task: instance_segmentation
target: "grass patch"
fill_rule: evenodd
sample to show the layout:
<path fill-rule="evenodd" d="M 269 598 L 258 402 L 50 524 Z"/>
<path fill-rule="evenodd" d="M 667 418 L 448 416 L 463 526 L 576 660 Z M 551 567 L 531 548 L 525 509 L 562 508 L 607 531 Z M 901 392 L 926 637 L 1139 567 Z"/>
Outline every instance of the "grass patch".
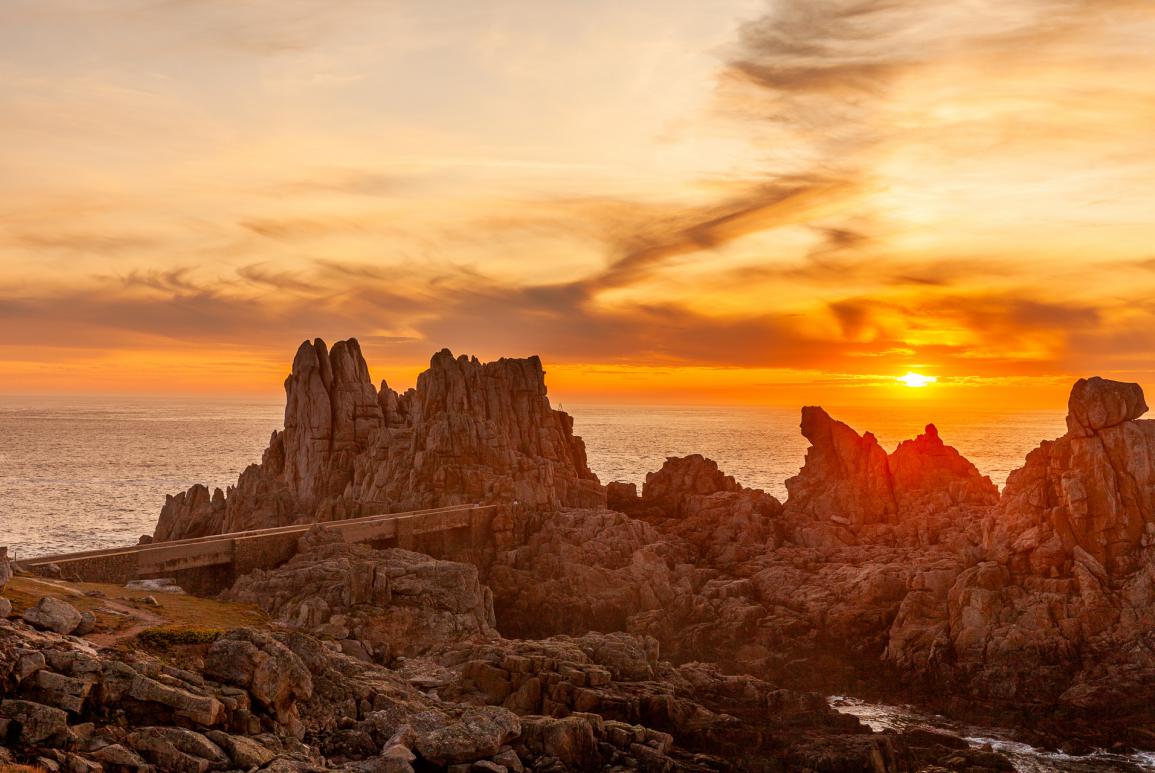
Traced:
<path fill-rule="evenodd" d="M 144 646 L 159 648 L 166 648 L 172 646 L 201 645 L 213 643 L 225 633 L 223 629 L 188 626 L 167 626 L 148 629 L 138 634 L 137 638 Z"/>
<path fill-rule="evenodd" d="M 21 614 L 26 607 L 33 606 L 44 596 L 53 596 L 66 601 L 82 611 L 92 611 L 98 618 L 97 632 L 113 632 L 140 623 L 138 619 L 101 610 L 127 610 L 148 619 L 150 615 L 159 617 L 156 627 L 179 627 L 224 630 L 240 627 L 261 627 L 268 621 L 267 615 L 255 606 L 226 602 L 184 594 L 170 594 L 144 590 L 128 589 L 118 585 L 97 583 L 74 583 L 30 577 L 13 577 L 1 593 L 12 601 L 15 615 Z M 142 600 L 149 596 L 157 600 L 160 606 L 146 605 Z M 89 591 L 99 591 L 104 597 L 84 596 Z"/>

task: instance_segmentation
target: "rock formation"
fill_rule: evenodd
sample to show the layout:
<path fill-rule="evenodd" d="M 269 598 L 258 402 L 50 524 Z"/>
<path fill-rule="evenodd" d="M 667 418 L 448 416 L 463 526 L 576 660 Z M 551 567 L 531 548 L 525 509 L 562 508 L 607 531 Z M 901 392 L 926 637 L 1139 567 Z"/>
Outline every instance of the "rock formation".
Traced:
<path fill-rule="evenodd" d="M 477 569 L 471 565 L 437 560 L 425 555 L 398 549 L 379 550 L 330 539 L 324 530 L 314 529 L 302 539 L 302 550 L 287 563 L 272 571 L 256 571 L 239 579 L 222 597 L 256 605 L 281 621 L 340 642 L 345 653 L 387 664 L 397 657 L 418 655 L 436 645 L 468 638 L 496 638 L 492 593 L 479 582 Z"/>
<path fill-rule="evenodd" d="M 1133 728 L 1149 720 L 1155 671 L 1151 634 L 1155 620 L 1155 465 L 1155 423 L 1136 420 L 1147 409 L 1139 386 L 1095 378 L 1079 381 L 1071 392 L 1066 435 L 1029 453 L 1025 466 L 1011 474 L 999 505 L 991 510 L 984 523 L 984 556 L 947 584 L 945 577 L 906 599 L 895 623 L 887 655 L 892 662 L 935 683 L 952 682 L 955 690 L 1009 710 L 1032 704 L 1038 714 L 1092 722 L 1107 736 L 1114 721 L 1127 726 L 1118 733 L 1133 743 L 1151 743 Z"/>
<path fill-rule="evenodd" d="M 924 435 L 903 443 L 888 456 L 870 432 L 860 435 L 847 425 L 833 419 L 822 408 L 808 407 L 802 410 L 801 433 L 812 442 L 800 474 L 786 481 L 789 497 L 785 510 L 796 541 L 816 546 L 824 544 L 896 543 L 909 541 L 911 532 L 924 542 L 937 542 L 945 531 L 956 531 L 963 521 L 978 522 L 977 513 L 998 501 L 998 488 L 953 448 L 943 444 L 934 425 L 927 425 Z"/>
<path fill-rule="evenodd" d="M 659 526 L 663 533 L 675 535 L 689 543 L 696 553 L 695 561 L 733 567 L 760 555 L 776 545 L 781 535 L 777 522 L 783 508 L 777 499 L 760 490 L 745 488 L 719 469 L 717 463 L 698 454 L 668 458 L 660 470 L 647 474 L 642 496 L 620 486 L 611 491 L 613 508 Z"/>
<path fill-rule="evenodd" d="M 370 383 L 368 369 L 356 339 L 338 342 L 330 351 L 320 339 L 300 345 L 286 383 L 285 429 L 274 433 L 260 465 L 251 465 L 227 493 L 197 485 L 166 500 L 154 537 L 158 541 L 305 522 L 464 503 L 515 503 L 527 510 L 550 510 L 565 506 L 599 506 L 606 495 L 586 463 L 584 444 L 573 433 L 572 418 L 550 407 L 539 358 L 503 359 L 488 364 L 443 350 L 432 358 L 430 368 L 419 376 L 416 388 L 400 395 L 383 383 L 379 392 Z"/>
<path fill-rule="evenodd" d="M 873 434 L 868 432 L 861 436 L 846 424 L 833 419 L 820 407 L 809 406 L 802 409 L 801 432 L 812 443 L 807 452 L 804 466 L 798 475 L 785 482 L 789 495 L 787 506 L 790 514 L 830 520 L 851 528 L 894 522 L 897 510 L 886 454 Z"/>

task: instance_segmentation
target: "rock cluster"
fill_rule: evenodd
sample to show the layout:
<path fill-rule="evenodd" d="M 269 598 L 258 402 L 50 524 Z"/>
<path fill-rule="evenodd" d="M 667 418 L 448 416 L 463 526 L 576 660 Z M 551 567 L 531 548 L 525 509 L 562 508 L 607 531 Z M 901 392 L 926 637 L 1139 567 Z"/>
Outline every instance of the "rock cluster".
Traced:
<path fill-rule="evenodd" d="M 316 536 L 329 534 L 323 530 L 313 530 L 302 539 L 302 550 L 287 563 L 271 571 L 258 570 L 239 579 L 223 598 L 257 605 L 280 621 L 337 641 L 345 653 L 386 664 L 397 657 L 418 655 L 436 645 L 465 638 L 493 638 L 497 636 L 491 591 L 479 582 L 477 569 L 471 565 L 437 560 L 423 554 L 397 549 L 378 550 L 331 540 L 322 541 Z"/>
<path fill-rule="evenodd" d="M 295 523 L 465 503 L 511 503 L 537 510 L 604 504 L 605 492 L 587 466 L 583 441 L 573 435 L 572 418 L 550 407 L 540 360 L 536 357 L 484 363 L 444 350 L 433 356 L 429 369 L 418 376 L 417 387 L 400 395 L 383 383 L 378 391 L 370 382 L 368 369 L 356 339 L 338 342 L 330 351 L 320 339 L 301 344 L 286 382 L 285 429 L 274 433 L 260 465 L 251 465 L 227 493 L 197 485 L 166 500 L 153 538 L 162 541 Z"/>
<path fill-rule="evenodd" d="M 865 770 L 894 773 L 911 769 L 911 751 L 900 736 L 874 734 L 853 718 L 832 711 L 820 696 L 780 690 L 749 676 L 725 676 L 716 668 L 697 664 L 675 667 L 659 659 L 655 641 L 624 634 L 591 634 L 532 642 L 499 639 L 447 641 L 390 669 L 342 654 L 339 646 L 296 631 L 275 633 L 253 628 L 234 629 L 209 644 L 151 654 L 141 650 L 97 649 L 83 640 L 0 620 L 0 766 L 18 762 L 69 772 L 265 770 L 283 773 L 332 770 L 401 773 L 435 769 L 459 771 L 580 771 L 598 769 L 673 771 L 802 769 L 818 771 Z"/>
<path fill-rule="evenodd" d="M 783 508 L 778 500 L 761 490 L 745 488 L 719 469 L 717 463 L 698 454 L 682 457 L 669 457 L 659 470 L 648 474 L 640 497 L 623 488 L 615 488 L 613 502 L 615 509 L 658 526 L 663 533 L 676 535 L 691 545 L 696 554 L 695 561 L 715 565 L 736 566 L 775 547 L 781 536 L 778 520 Z"/>
<path fill-rule="evenodd" d="M 656 637 L 675 662 L 705 660 L 795 687 L 879 691 L 965 712 L 965 706 L 1049 732 L 1068 722 L 1064 737 L 1150 746 L 1141 729 L 1150 717 L 1155 660 L 1149 656 L 1155 597 L 1155 467 L 1155 424 L 1136 420 L 1145 405 L 1136 387 L 1097 379 L 1079 383 L 1072 394 L 1069 434 L 1043 444 L 1010 479 L 1004 497 L 955 450 L 945 445 L 933 426 L 887 455 L 869 434 L 863 436 L 816 408 L 804 411 L 803 429 L 813 444 L 785 507 L 749 505 L 760 500 L 699 456 L 673 459 L 649 477 L 640 497 L 626 485 L 611 488 L 611 501 L 628 519 L 604 512 L 568 511 L 546 521 L 523 545 L 500 554 L 485 579 L 494 587 L 499 629 L 525 636 L 623 630 Z M 907 680 L 907 692 L 894 692 L 895 679 Z"/>

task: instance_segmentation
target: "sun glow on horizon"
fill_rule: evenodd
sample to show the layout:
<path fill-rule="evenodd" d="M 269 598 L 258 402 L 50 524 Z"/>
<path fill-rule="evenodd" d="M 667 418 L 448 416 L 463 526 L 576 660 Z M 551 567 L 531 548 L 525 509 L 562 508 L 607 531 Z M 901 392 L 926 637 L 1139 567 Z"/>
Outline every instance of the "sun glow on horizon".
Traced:
<path fill-rule="evenodd" d="M 937 377 L 924 375 L 912 372 L 909 372 L 904 375 L 896 378 L 906 386 L 913 388 L 923 388 L 938 381 Z"/>

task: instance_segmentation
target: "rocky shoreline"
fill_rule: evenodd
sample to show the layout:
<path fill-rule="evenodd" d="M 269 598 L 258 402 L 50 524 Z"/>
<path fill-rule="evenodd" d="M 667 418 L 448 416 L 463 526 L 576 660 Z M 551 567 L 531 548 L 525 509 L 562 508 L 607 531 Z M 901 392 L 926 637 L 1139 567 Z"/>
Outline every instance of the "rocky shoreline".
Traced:
<path fill-rule="evenodd" d="M 34 763 L 51 770 L 520 770 L 1013 771 L 1011 758 L 929 726 L 879 732 L 830 707 L 823 695 L 851 694 L 1011 728 L 1034 745 L 1076 754 L 1155 748 L 1152 709 L 1155 700 L 1155 430 L 1139 386 L 1095 378 L 1080 380 L 1071 391 L 1067 435 L 1041 444 L 1000 491 L 930 426 L 892 452 L 816 407 L 803 408 L 801 430 L 812 446 L 785 502 L 743 486 L 700 455 L 669 459 L 641 488 L 597 481 L 569 416 L 550 407 L 538 358 L 485 363 L 441 351 L 408 393 L 373 386 L 355 339 L 328 347 L 320 341 L 302 343 L 287 381 L 285 428 L 227 492 L 198 486 L 168 499 L 151 540 L 168 540 L 462 503 L 497 504 L 493 539 L 444 559 L 394 547 L 345 544 L 314 528 L 287 564 L 235 578 L 217 602 L 221 609 L 258 608 L 267 622 L 241 627 L 203 626 L 202 641 L 129 638 L 95 644 L 104 616 L 68 607 L 62 577 L 45 603 L 30 597 L 0 618 L 0 763 Z M 12 569 L 0 559 L 0 587 Z"/>

